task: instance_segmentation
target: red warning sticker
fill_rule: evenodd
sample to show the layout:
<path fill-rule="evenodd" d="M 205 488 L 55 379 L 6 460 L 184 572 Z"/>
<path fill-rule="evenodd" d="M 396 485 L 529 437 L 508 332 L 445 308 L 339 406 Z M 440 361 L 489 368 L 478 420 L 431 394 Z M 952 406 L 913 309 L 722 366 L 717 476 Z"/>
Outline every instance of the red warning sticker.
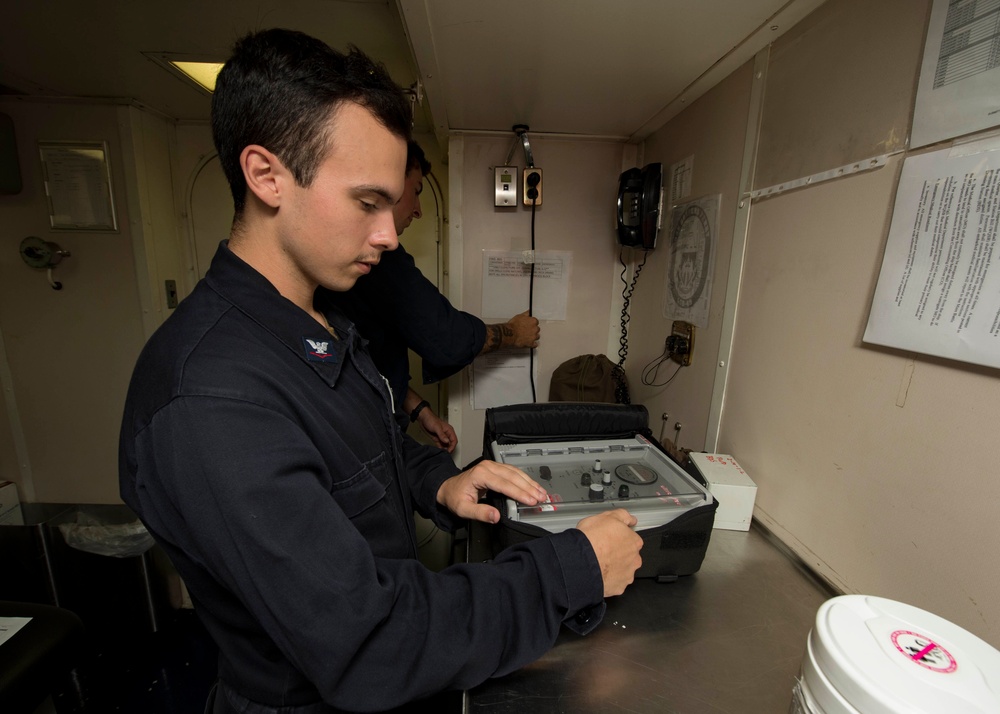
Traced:
<path fill-rule="evenodd" d="M 899 630 L 892 633 L 891 637 L 894 645 L 909 660 L 925 668 L 935 672 L 947 674 L 957 671 L 957 662 L 950 652 L 927 636 L 905 630 Z"/>

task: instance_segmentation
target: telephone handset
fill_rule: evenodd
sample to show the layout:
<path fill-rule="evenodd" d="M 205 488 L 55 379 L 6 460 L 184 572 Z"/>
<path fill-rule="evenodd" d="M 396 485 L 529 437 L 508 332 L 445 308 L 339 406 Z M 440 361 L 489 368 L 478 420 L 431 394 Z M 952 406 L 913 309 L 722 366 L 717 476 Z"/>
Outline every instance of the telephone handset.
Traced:
<path fill-rule="evenodd" d="M 638 247 L 648 251 L 654 248 L 661 221 L 662 205 L 662 163 L 651 163 L 641 169 L 635 168 L 629 169 L 622 173 L 619 180 L 617 211 L 617 228 L 618 240 L 622 245 Z"/>

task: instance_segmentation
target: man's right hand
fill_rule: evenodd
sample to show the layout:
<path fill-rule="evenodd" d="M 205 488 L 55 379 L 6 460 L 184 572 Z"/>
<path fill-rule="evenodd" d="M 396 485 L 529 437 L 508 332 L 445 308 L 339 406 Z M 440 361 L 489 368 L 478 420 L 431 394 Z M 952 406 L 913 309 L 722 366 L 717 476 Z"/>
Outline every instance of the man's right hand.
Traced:
<path fill-rule="evenodd" d="M 479 354 L 486 354 L 500 349 L 511 348 L 533 348 L 538 346 L 540 331 L 538 319 L 530 315 L 528 310 L 513 317 L 504 323 L 485 325 L 486 331 L 485 339 Z"/>
<path fill-rule="evenodd" d="M 577 528 L 585 534 L 595 551 L 603 575 L 605 597 L 619 595 L 625 590 L 626 586 L 633 582 L 635 572 L 641 565 L 640 551 L 643 544 L 642 538 L 632 530 L 638 520 L 624 509 L 615 509 L 584 518 L 577 524 Z"/>
<path fill-rule="evenodd" d="M 511 318 L 504 326 L 510 333 L 510 345 L 505 345 L 519 348 L 537 347 L 540 339 L 540 329 L 538 319 L 526 311 Z"/>

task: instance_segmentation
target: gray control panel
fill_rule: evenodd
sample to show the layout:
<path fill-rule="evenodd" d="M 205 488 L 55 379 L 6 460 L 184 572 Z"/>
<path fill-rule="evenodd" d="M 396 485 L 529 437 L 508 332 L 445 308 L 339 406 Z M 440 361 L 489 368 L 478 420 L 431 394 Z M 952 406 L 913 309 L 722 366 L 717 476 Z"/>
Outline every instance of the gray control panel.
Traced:
<path fill-rule="evenodd" d="M 546 503 L 530 507 L 507 498 L 505 515 L 511 520 L 534 524 L 554 533 L 574 527 L 580 519 L 606 509 L 624 508 L 638 519 L 637 529 L 659 526 L 694 508 L 714 502 L 711 492 L 642 436 L 629 439 L 598 441 L 550 442 L 529 444 L 491 445 L 497 461 L 515 466 L 526 472 L 547 490 L 549 498 Z"/>

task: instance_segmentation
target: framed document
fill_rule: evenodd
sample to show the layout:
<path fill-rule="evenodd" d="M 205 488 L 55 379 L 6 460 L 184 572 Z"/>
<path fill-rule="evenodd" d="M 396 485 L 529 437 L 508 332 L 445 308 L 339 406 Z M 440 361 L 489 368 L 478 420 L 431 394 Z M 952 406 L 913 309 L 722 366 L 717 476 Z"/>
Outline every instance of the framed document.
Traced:
<path fill-rule="evenodd" d="M 107 231 L 118 231 L 108 160 L 107 144 L 103 142 L 40 141 L 39 146 L 46 195 L 49 208 L 50 224 L 53 229 Z"/>

